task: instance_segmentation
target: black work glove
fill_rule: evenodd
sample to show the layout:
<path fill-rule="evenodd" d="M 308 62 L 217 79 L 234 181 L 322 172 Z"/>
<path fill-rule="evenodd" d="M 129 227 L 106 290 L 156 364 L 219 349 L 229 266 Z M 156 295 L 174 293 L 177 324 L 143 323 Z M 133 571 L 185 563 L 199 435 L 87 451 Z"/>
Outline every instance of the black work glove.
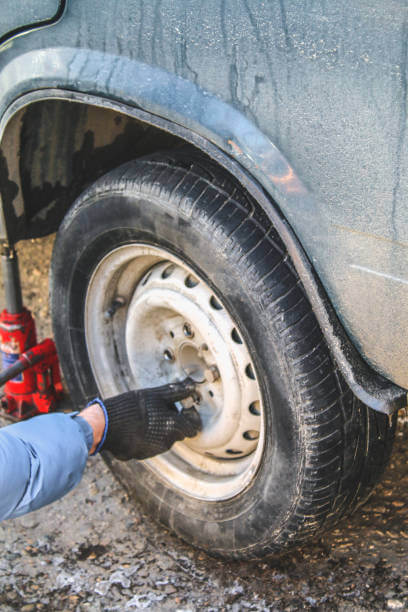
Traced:
<path fill-rule="evenodd" d="M 108 415 L 108 424 L 105 442 L 101 450 L 109 449 L 118 459 L 126 461 L 133 458 L 140 460 L 162 453 L 170 449 L 175 442 L 182 440 L 186 437 L 194 437 L 201 429 L 201 420 L 197 411 L 193 408 L 185 409 L 179 413 L 174 403 L 193 395 L 195 391 L 195 384 L 187 379 L 183 382 L 177 382 L 159 387 L 127 392 L 103 401 Z"/>

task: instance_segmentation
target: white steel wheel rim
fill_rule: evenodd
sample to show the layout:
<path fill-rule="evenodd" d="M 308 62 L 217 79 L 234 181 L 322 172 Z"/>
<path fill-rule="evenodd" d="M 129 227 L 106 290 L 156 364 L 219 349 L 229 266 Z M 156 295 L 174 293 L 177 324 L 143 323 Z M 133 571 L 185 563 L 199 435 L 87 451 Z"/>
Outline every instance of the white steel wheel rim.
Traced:
<path fill-rule="evenodd" d="M 213 501 L 231 498 L 245 489 L 254 477 L 262 456 L 265 436 L 261 394 L 253 362 L 240 330 L 223 304 L 202 278 L 177 257 L 161 248 L 135 243 L 119 247 L 105 256 L 94 271 L 88 287 L 85 304 L 85 337 L 92 369 L 100 394 L 106 398 L 131 389 L 155 386 L 182 379 L 189 373 L 198 380 L 207 379 L 197 387 L 201 403 L 195 404 L 202 418 L 203 430 L 195 438 L 176 443 L 169 452 L 145 461 L 146 465 L 174 488 L 195 498 Z"/>

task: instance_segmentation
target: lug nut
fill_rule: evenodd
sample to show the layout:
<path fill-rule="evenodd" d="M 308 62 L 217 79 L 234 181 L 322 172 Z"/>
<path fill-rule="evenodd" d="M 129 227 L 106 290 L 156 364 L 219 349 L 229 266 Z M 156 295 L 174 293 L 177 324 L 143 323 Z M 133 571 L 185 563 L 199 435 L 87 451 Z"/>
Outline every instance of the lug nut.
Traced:
<path fill-rule="evenodd" d="M 194 337 L 194 332 L 190 324 L 189 323 L 185 323 L 183 327 L 183 332 L 186 337 L 190 338 Z"/>
<path fill-rule="evenodd" d="M 182 403 L 185 409 L 191 408 L 193 407 L 195 403 L 193 397 L 188 397 L 184 399 L 183 398 Z"/>
<path fill-rule="evenodd" d="M 220 378 L 220 374 L 218 369 L 216 365 L 212 365 L 205 369 L 204 374 L 206 380 L 211 383 L 214 382 Z"/>

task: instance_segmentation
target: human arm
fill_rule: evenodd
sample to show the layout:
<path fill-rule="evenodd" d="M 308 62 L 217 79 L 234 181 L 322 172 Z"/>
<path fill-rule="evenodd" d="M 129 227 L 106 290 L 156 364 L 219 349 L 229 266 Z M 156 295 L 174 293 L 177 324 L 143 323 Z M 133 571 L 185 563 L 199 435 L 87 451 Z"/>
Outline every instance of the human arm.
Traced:
<path fill-rule="evenodd" d="M 90 449 L 94 443 L 92 427 L 83 419 L 67 414 L 50 414 L 36 417 L 26 421 L 8 426 L 0 430 L 0 520 L 16 517 L 39 508 L 52 502 L 66 494 L 78 484 L 82 477 Z"/>
<path fill-rule="evenodd" d="M 77 485 L 81 479 L 89 453 L 93 454 L 100 444 L 120 459 L 145 458 L 168 450 L 176 440 L 195 435 L 201 427 L 199 415 L 192 409 L 179 413 L 174 405 L 175 401 L 185 398 L 194 391 L 194 386 L 184 383 L 177 383 L 163 387 L 129 392 L 104 401 L 98 399 L 79 414 L 52 414 L 33 418 L 27 421 L 8 426 L 0 430 L 0 520 L 16 517 L 44 506 L 63 496 Z"/>

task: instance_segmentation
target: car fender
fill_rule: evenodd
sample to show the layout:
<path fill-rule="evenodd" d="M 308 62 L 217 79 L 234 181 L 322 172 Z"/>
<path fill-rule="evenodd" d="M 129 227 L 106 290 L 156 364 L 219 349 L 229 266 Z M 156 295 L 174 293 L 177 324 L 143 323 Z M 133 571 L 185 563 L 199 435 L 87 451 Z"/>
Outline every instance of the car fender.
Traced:
<path fill-rule="evenodd" d="M 373 409 L 389 414 L 406 404 L 406 391 L 386 379 L 368 366 L 347 336 L 303 247 L 298 240 L 296 229 L 303 224 L 318 225 L 320 234 L 325 232 L 326 217 L 321 207 L 277 147 L 240 111 L 188 80 L 159 68 L 129 58 L 101 52 L 96 50 L 55 46 L 18 52 L 25 42 L 23 37 L 10 43 L 10 48 L 1 50 L 0 59 L 3 67 L 0 73 L 0 142 L 8 121 L 18 109 L 36 99 L 45 99 L 52 96 L 109 106 L 131 115 L 141 118 L 181 136 L 201 148 L 236 176 L 258 201 L 275 225 L 286 245 L 337 363 L 348 383 L 358 397 Z M 311 231 L 310 240 L 317 239 Z"/>

